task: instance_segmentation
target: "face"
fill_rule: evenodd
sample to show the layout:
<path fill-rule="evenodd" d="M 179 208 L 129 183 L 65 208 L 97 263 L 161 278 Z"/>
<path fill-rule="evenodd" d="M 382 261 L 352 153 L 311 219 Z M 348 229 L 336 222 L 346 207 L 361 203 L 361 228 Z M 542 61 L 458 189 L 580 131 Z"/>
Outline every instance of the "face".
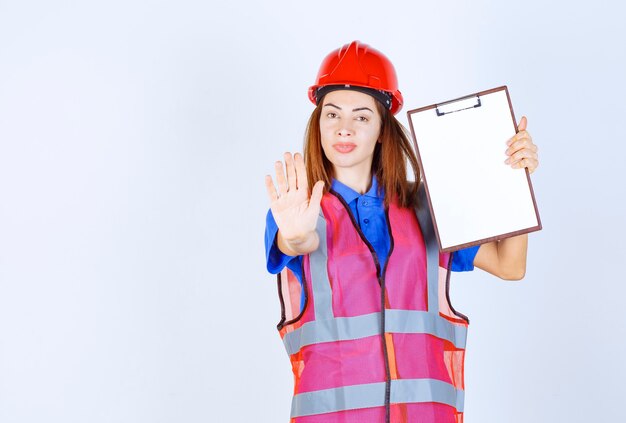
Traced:
<path fill-rule="evenodd" d="M 376 105 L 376 100 L 367 94 L 350 90 L 339 90 L 328 93 L 323 100 L 322 112 L 320 118 L 320 127 L 322 147 L 325 155 L 332 164 L 335 172 L 335 177 L 341 180 L 341 176 L 349 173 L 353 176 L 369 177 L 375 147 L 379 139 L 381 124 L 381 118 Z"/>

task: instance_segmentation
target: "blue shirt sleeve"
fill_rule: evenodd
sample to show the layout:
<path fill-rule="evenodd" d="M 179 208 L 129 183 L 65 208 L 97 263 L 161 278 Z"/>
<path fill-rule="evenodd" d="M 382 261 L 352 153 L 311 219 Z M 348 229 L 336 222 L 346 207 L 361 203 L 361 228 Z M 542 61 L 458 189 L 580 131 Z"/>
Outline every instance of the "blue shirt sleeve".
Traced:
<path fill-rule="evenodd" d="M 452 257 L 452 261 L 451 270 L 457 272 L 468 271 L 472 271 L 474 268 L 474 259 L 477 253 L 480 246 L 473 246 L 453 252 Z"/>
<path fill-rule="evenodd" d="M 300 281 L 302 280 L 301 275 L 301 268 L 302 256 L 290 256 L 283 253 L 278 247 L 276 242 L 276 238 L 278 231 L 278 227 L 270 210 L 269 209 L 266 219 L 265 242 L 267 269 L 271 274 L 279 274 L 284 268 L 286 266 L 294 272 Z"/>

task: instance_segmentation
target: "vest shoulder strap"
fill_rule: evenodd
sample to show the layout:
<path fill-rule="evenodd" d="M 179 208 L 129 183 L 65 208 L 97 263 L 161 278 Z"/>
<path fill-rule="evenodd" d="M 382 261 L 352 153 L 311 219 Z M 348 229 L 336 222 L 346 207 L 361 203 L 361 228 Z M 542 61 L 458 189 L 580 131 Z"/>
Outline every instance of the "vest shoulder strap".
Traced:
<path fill-rule="evenodd" d="M 428 312 L 439 313 L 439 248 L 434 229 L 434 226 L 425 188 L 424 183 L 420 182 L 418 189 L 418 199 L 416 209 L 416 213 L 426 248 L 427 260 L 428 296 Z"/>

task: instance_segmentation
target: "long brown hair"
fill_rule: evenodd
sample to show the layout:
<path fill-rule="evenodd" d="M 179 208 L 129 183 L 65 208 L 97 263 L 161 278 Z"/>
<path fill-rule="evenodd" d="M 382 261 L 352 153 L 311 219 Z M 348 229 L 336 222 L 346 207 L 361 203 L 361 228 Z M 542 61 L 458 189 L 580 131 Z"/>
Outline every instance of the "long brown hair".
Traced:
<path fill-rule="evenodd" d="M 386 207 L 393 198 L 402 207 L 414 207 L 416 200 L 418 183 L 420 179 L 420 173 L 416 158 L 406 130 L 395 117 L 383 105 L 376 101 L 376 105 L 381 118 L 380 141 L 375 148 L 371 172 L 376 175 L 380 188 L 384 189 Z M 328 160 L 323 151 L 321 142 L 320 119 L 323 101 L 320 101 L 310 116 L 305 134 L 304 147 L 304 156 L 309 186 L 320 180 L 325 182 L 325 192 L 331 187 L 331 180 L 334 175 L 332 163 Z M 415 183 L 408 183 L 407 178 L 407 161 L 413 173 Z"/>

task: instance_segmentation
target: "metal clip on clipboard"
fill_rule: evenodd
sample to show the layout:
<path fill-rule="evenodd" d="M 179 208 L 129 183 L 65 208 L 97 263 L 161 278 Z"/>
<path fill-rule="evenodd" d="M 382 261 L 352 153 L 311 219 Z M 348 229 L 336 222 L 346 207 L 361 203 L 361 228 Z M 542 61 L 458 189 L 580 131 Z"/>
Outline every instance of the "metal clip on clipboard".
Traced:
<path fill-rule="evenodd" d="M 450 101 L 437 105 L 436 110 L 437 116 L 444 116 L 444 115 L 460 111 L 474 108 L 481 107 L 481 101 L 480 96 L 477 95 Z"/>

